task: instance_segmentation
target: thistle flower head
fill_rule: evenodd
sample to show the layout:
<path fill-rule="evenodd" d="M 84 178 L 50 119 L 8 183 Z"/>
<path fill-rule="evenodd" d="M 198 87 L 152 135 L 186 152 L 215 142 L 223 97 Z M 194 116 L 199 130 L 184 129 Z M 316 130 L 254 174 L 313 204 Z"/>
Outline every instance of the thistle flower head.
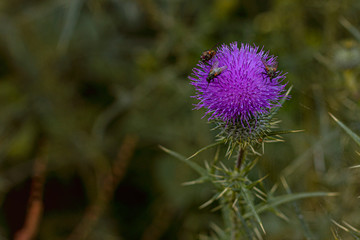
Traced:
<path fill-rule="evenodd" d="M 228 46 L 224 44 L 217 49 L 215 56 L 206 62 L 200 61 L 193 70 L 193 74 L 189 78 L 196 91 L 195 98 L 200 101 L 195 105 L 195 109 L 205 108 L 206 112 L 204 116 L 208 115 L 208 120 L 217 122 L 225 138 L 238 142 L 242 141 L 251 142 L 263 136 L 268 132 L 271 125 L 270 121 L 271 119 L 270 114 L 273 109 L 280 106 L 280 100 L 284 97 L 285 85 L 281 82 L 286 78 L 282 72 L 277 70 L 277 63 L 276 58 L 258 47 L 242 43 L 240 47 L 235 41 Z"/>
<path fill-rule="evenodd" d="M 276 63 L 276 58 L 261 50 L 257 47 L 241 44 L 240 49 L 235 41 L 230 46 L 224 45 L 218 48 L 216 55 L 206 63 L 200 61 L 193 70 L 193 76 L 189 77 L 192 81 L 191 83 L 197 91 L 196 97 L 199 101 L 195 109 L 206 108 L 206 115 L 210 115 L 208 120 L 219 119 L 225 122 L 235 122 L 240 121 L 244 123 L 257 116 L 269 113 L 273 107 L 278 106 L 278 102 L 283 96 L 285 85 L 280 84 L 285 77 L 281 72 L 272 77 L 267 71 L 267 66 L 272 68 Z M 223 71 L 221 73 L 209 81 L 209 75 L 214 64 Z"/>

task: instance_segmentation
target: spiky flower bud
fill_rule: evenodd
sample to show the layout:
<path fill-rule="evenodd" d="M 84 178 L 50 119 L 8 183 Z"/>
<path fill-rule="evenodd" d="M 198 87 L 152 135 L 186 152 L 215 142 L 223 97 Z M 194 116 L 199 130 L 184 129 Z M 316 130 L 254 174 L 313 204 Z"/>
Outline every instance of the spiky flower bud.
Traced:
<path fill-rule="evenodd" d="M 236 41 L 229 46 L 224 44 L 217 49 L 214 57 L 207 61 L 200 61 L 193 70 L 193 75 L 189 77 L 196 90 L 195 98 L 199 100 L 194 109 L 199 109 L 204 108 L 209 121 L 214 121 L 220 129 L 220 138 L 224 139 L 233 143 L 245 144 L 251 144 L 258 141 L 266 136 L 269 131 L 271 126 L 272 110 L 280 106 L 279 101 L 283 98 L 286 84 L 281 84 L 286 77 L 282 72 L 277 70 L 277 62 L 275 57 L 264 51 L 256 46 L 252 47 L 247 44 L 241 44 L 240 49 Z"/>

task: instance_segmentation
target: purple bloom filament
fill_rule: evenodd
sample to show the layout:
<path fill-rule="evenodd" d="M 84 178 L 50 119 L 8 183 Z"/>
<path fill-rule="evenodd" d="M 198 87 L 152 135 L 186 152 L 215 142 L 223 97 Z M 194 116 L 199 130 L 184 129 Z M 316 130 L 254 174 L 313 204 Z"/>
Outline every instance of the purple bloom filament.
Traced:
<path fill-rule="evenodd" d="M 205 115 L 209 115 L 209 120 L 221 120 L 228 123 L 230 122 L 235 123 L 239 121 L 243 124 L 262 115 L 270 113 L 271 108 L 279 106 L 279 101 L 284 95 L 285 84 L 281 84 L 285 77 L 282 72 L 276 72 L 275 76 L 271 76 L 266 71 L 266 65 L 271 66 L 276 63 L 276 58 L 260 49 L 256 46 L 252 47 L 247 44 L 241 44 L 240 49 L 236 41 L 228 46 L 225 44 L 218 48 L 215 56 L 206 63 L 200 61 L 193 70 L 193 75 L 189 77 L 197 92 L 195 97 L 199 102 L 194 109 L 206 108 Z M 214 64 L 224 69 L 221 73 L 209 81 L 207 79 Z"/>

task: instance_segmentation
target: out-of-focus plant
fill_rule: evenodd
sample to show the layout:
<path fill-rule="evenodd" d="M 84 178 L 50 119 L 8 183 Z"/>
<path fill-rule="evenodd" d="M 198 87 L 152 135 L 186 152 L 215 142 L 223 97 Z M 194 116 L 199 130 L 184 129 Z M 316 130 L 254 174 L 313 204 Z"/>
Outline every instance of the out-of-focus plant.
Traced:
<path fill-rule="evenodd" d="M 339 228 L 349 234 L 355 239 L 359 239 L 360 237 L 360 231 L 359 227 L 355 227 L 346 222 L 347 221 L 342 220 L 343 224 L 344 225 L 340 224 L 334 220 L 332 220 L 335 226 Z M 350 129 L 343 123 L 334 116 L 331 113 L 330 115 L 337 124 L 353 139 L 358 146 L 360 146 L 360 137 Z M 340 235 L 339 235 L 337 229 L 333 230 L 334 239 L 341 239 Z M 350 167 L 350 169 L 356 169 L 360 167 L 360 165 L 357 165 Z M 358 151 L 357 153 L 359 155 L 360 155 Z M 359 198 L 360 196 L 356 197 Z"/>

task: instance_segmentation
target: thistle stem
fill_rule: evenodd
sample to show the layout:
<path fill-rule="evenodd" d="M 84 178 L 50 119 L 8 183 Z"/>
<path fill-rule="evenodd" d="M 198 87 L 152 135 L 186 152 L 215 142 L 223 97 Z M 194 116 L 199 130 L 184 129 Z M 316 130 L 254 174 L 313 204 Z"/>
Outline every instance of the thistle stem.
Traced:
<path fill-rule="evenodd" d="M 243 147 L 239 146 L 239 151 L 238 158 L 236 164 L 236 169 L 239 170 L 241 166 L 242 162 L 244 159 L 246 154 L 245 153 L 245 147 L 241 148 Z"/>

